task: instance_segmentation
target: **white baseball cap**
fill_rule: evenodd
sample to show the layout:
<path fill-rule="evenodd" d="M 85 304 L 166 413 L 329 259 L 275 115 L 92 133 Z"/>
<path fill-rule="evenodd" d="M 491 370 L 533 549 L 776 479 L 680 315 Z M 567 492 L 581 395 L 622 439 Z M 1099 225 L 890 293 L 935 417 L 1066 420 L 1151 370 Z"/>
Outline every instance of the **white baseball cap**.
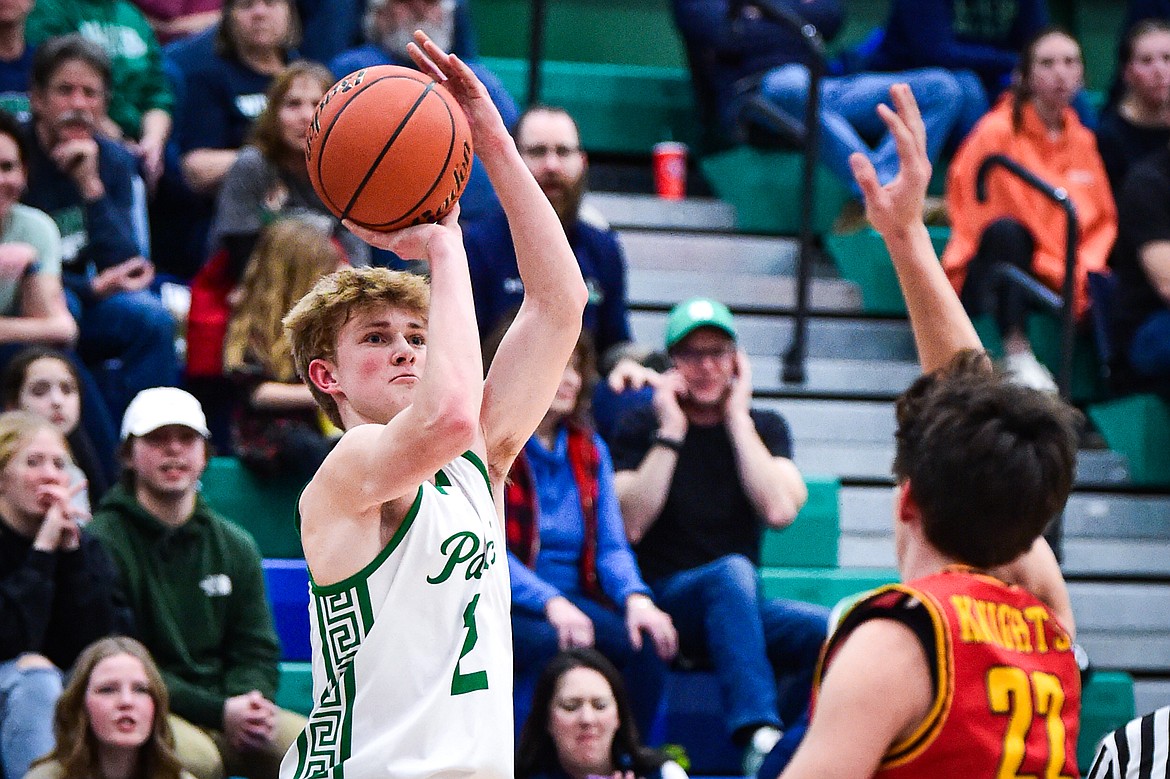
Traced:
<path fill-rule="evenodd" d="M 170 425 L 181 425 L 193 429 L 205 438 L 210 437 L 205 415 L 198 400 L 191 394 L 177 387 L 157 387 L 140 391 L 129 405 L 123 418 L 121 436 L 123 442 L 131 436 L 144 436 L 162 427 Z"/>

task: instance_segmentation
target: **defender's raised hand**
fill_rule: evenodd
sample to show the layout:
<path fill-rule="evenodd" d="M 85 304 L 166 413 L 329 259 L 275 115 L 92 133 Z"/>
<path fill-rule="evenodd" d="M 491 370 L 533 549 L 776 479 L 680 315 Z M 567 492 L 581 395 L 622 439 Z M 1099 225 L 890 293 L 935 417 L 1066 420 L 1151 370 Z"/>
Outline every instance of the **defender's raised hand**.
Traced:
<path fill-rule="evenodd" d="M 855 152 L 850 158 L 851 167 L 864 197 L 866 216 L 877 232 L 884 236 L 907 230 L 921 221 L 926 190 L 931 176 L 931 168 L 926 149 L 926 129 L 913 94 L 907 83 L 891 86 L 890 94 L 896 110 L 884 105 L 878 105 L 878 112 L 894 140 L 899 159 L 899 171 L 893 180 L 883 185 L 879 182 L 873 165 L 865 155 Z"/>

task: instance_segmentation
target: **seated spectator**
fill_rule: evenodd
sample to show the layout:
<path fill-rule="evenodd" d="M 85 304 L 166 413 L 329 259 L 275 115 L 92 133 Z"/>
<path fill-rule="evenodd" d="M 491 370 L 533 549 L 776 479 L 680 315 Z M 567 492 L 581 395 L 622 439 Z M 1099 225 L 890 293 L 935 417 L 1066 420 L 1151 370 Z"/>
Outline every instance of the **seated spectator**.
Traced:
<path fill-rule="evenodd" d="M 69 489 L 76 492 L 73 504 L 88 515 L 91 507 L 101 499 L 113 478 L 106 469 L 104 460 L 81 425 L 82 399 L 80 369 L 62 353 L 43 347 L 29 347 L 19 353 L 9 362 L 0 378 L 0 397 L 5 411 L 18 410 L 35 414 L 50 421 L 67 441 L 72 457 L 69 467 Z"/>
<path fill-rule="evenodd" d="M 65 440 L 49 421 L 17 410 L 0 415 L 0 762 L 5 777 L 24 777 L 32 761 L 53 749 L 53 709 L 61 692 L 62 672 L 69 669 L 87 644 L 110 633 L 131 629 L 128 614 L 118 600 L 113 566 L 97 541 L 79 526 L 81 515 L 72 507 L 67 468 L 70 460 Z"/>
<path fill-rule="evenodd" d="M 211 227 L 211 246 L 227 251 L 230 277 L 238 282 L 256 245 L 263 227 L 278 218 L 291 217 L 314 223 L 322 232 L 333 235 L 340 243 L 352 264 L 368 265 L 369 247 L 336 220 L 317 195 L 309 179 L 305 163 L 305 139 L 314 110 L 324 94 L 335 82 L 324 66 L 301 60 L 288 66 L 273 81 L 268 92 L 266 107 L 257 118 L 250 135 L 249 143 L 241 149 L 226 176 L 217 198 L 215 217 Z"/>
<path fill-rule="evenodd" d="M 1110 261 L 1117 281 L 1117 297 L 1113 306 L 1116 347 L 1121 363 L 1117 377 L 1123 389 L 1170 389 L 1170 148 L 1165 147 L 1134 167 L 1125 180 L 1118 201 L 1119 230 L 1117 243 Z"/>
<path fill-rule="evenodd" d="M 314 226 L 294 219 L 283 219 L 264 229 L 237 295 L 224 347 L 224 370 L 237 383 L 240 395 L 232 425 L 233 449 L 244 464 L 266 476 L 286 474 L 307 483 L 332 448 L 334 439 L 324 434 L 316 403 L 307 386 L 298 378 L 282 327 L 282 318 L 321 277 L 338 269 L 345 259 L 335 244 Z"/>
<path fill-rule="evenodd" d="M 296 0 L 297 11 L 303 27 L 303 43 L 300 49 L 301 56 L 316 62 L 327 63 L 340 53 L 360 43 L 362 36 L 363 13 L 367 4 L 366 0 Z"/>
<path fill-rule="evenodd" d="M 559 217 L 591 294 L 584 314 L 583 329 L 589 333 L 601 358 L 602 370 L 617 387 L 629 383 L 640 387 L 648 373 L 631 356 L 631 342 L 626 295 L 626 262 L 615 232 L 597 227 L 581 219 L 581 202 L 585 191 L 588 162 L 575 121 L 563 108 L 540 106 L 528 109 L 517 121 L 514 134 L 520 154 Z M 491 333 L 502 319 L 518 307 L 524 294 L 510 228 L 502 210 L 466 227 L 464 237 L 473 285 L 477 320 L 482 334 Z"/>
<path fill-rule="evenodd" d="M 68 348 L 78 337 L 78 328 L 66 304 L 61 278 L 61 235 L 52 219 L 42 211 L 18 202 L 27 191 L 30 156 L 29 144 L 22 129 L 10 114 L 0 111 L 0 365 L 25 344 L 41 344 Z"/>
<path fill-rule="evenodd" d="M 126 141 L 139 159 L 145 179 L 152 186 L 162 174 L 164 148 L 171 131 L 173 98 L 164 75 L 159 44 L 144 15 L 130 0 L 37 0 L 26 24 L 26 34 L 31 45 L 39 45 L 49 38 L 77 32 L 104 49 L 111 62 L 111 80 L 108 86 L 105 109 L 95 129 L 113 139 Z"/>
<path fill-rule="evenodd" d="M 877 36 L 876 48 L 863 60 L 866 70 L 898 71 L 929 67 L 941 67 L 953 71 L 963 89 L 965 109 L 955 134 L 961 139 L 1004 90 L 1008 88 L 1021 51 L 1029 40 L 1049 24 L 1046 0 L 1011 0 L 995 3 L 971 3 L 964 0 L 895 0 L 891 4 L 887 23 Z"/>
<path fill-rule="evenodd" d="M 1124 91 L 1117 102 L 1106 107 L 1101 116 L 1097 132 L 1097 144 L 1114 194 L 1118 196 L 1129 169 L 1137 162 L 1164 148 L 1170 140 L 1170 21 L 1147 20 L 1134 27 L 1123 41 L 1120 64 Z"/>
<path fill-rule="evenodd" d="M 61 242 L 59 230 L 50 217 L 40 211 L 17 202 L 27 187 L 29 142 L 13 117 L 0 110 L 0 225 L 0 265 L 6 269 L 0 275 L 0 367 L 30 344 L 67 348 L 77 339 L 78 327 L 66 304 L 61 281 Z M 73 370 L 81 384 L 81 391 L 90 410 L 84 420 L 86 432 L 96 447 L 95 452 L 106 475 L 105 479 L 94 477 L 98 485 L 112 480 L 116 468 L 113 453 L 116 441 L 112 422 L 93 376 L 70 355 Z"/>
<path fill-rule="evenodd" d="M 762 17 L 743 0 L 673 0 L 675 17 L 687 47 L 695 87 L 702 107 L 724 142 L 737 137 L 737 111 L 744 97 L 758 96 L 803 125 L 809 88 L 808 55 L 799 34 Z M 897 173 L 897 159 L 894 141 L 875 111 L 877 104 L 885 102 L 892 83 L 908 82 L 917 98 L 927 130 L 928 150 L 932 161 L 936 160 L 963 110 L 962 90 L 953 74 L 937 67 L 894 74 L 870 72 L 824 78 L 821 83 L 820 110 L 820 160 L 857 198 L 861 197 L 847 160 L 851 153 L 864 153 L 873 163 L 884 183 Z M 841 0 L 782 0 L 780 6 L 813 24 L 829 40 L 842 25 L 843 11 Z"/>
<path fill-rule="evenodd" d="M 299 25 L 291 0 L 226 0 L 220 25 L 166 47 L 166 65 L 177 95 L 175 134 L 168 155 L 168 164 L 151 213 L 156 255 L 174 275 L 190 279 L 204 263 L 209 255 L 209 229 L 214 214 L 216 193 L 250 132 L 253 123 L 265 107 L 271 81 L 295 55 L 294 48 L 300 38 Z"/>
<path fill-rule="evenodd" d="M 175 753 L 171 731 L 167 690 L 158 669 L 147 650 L 135 639 L 127 637 L 108 637 L 91 644 L 81 655 L 57 704 L 55 719 L 55 745 L 50 753 L 37 762 L 27 779 L 70 779 L 74 777 L 101 777 L 105 779 L 193 779 L 181 766 Z"/>
<path fill-rule="evenodd" d="M 109 411 L 117 419 L 137 390 L 177 381 L 178 369 L 174 346 L 174 320 L 157 295 L 149 291 L 155 267 L 140 254 L 132 225 L 134 160 L 124 148 L 96 133 L 110 86 L 110 64 L 101 48 L 76 34 L 53 39 L 39 48 L 34 62 L 32 100 L 33 117 L 29 161 L 29 182 L 25 202 L 48 213 L 61 231 L 63 274 L 69 306 L 80 327 L 79 354 L 98 374 Z"/>
<path fill-rule="evenodd" d="M 791 442 L 785 420 L 773 412 L 752 409 L 751 362 L 736 346 L 736 329 L 729 309 L 716 301 L 700 298 L 678 304 L 669 314 L 665 346 L 675 365 L 657 380 L 652 407 L 634 410 L 620 423 L 612 445 L 616 485 L 627 532 L 657 604 L 670 615 L 679 634 L 680 651 L 689 657 L 709 659 L 720 682 L 728 734 L 744 751 L 744 774 L 753 775 L 786 728 L 796 724 L 808 705 L 814 669 L 827 628 L 828 611 L 821 607 L 784 599 L 761 599 L 757 574 L 763 529 L 788 527 L 807 498 L 805 482 L 791 459 Z"/>
<path fill-rule="evenodd" d="M 638 779 L 686 779 L 687 774 L 678 764 L 642 744 L 621 678 L 611 663 L 602 654 L 587 648 L 573 648 L 558 654 L 543 670 L 536 686 L 531 706 L 532 714 L 522 731 L 516 757 L 516 779 L 587 779 L 591 777 L 634 777 Z"/>
<path fill-rule="evenodd" d="M 158 387 L 141 392 L 127 410 L 122 424 L 124 469 L 122 483 L 109 490 L 88 528 L 109 551 L 139 628 L 137 635 L 159 661 L 175 716 L 171 719 L 179 760 L 198 779 L 221 779 L 226 775 L 262 779 L 276 779 L 281 758 L 306 724 L 304 718 L 274 706 L 280 649 L 266 597 L 260 554 L 248 533 L 217 514 L 200 498 L 197 489 L 208 460 L 206 419 L 195 397 L 175 387 Z"/>
<path fill-rule="evenodd" d="M 1096 754 L 1085 775 L 1085 779 L 1142 779 L 1160 772 L 1159 761 L 1165 764 L 1165 757 L 1170 749 L 1170 706 L 1165 706 L 1136 718 L 1105 736 L 1099 745 Z"/>
<path fill-rule="evenodd" d="M 1070 104 L 1082 85 L 1083 67 L 1079 45 L 1069 35 L 1057 30 L 1047 30 L 1023 51 L 1019 82 L 972 131 L 949 166 L 946 197 L 953 232 L 941 260 L 969 315 L 993 314 L 1003 339 L 1004 369 L 1018 382 L 1039 389 L 1056 390 L 1052 375 L 1035 357 L 1025 329 L 1032 298 L 999 270 L 999 263 L 1012 265 L 1033 276 L 1059 296 L 1065 277 L 1065 217 L 1061 207 L 1004 170 L 994 170 L 988 177 L 986 202 L 977 201 L 975 187 L 978 168 L 989 155 L 1004 154 L 1053 186 L 1068 190 L 1075 207 L 1079 229 L 1074 303 L 1077 317 L 1082 317 L 1088 307 L 1086 272 L 1104 268 L 1117 231 L 1117 215 L 1093 134 L 1081 124 Z"/>
<path fill-rule="evenodd" d="M 595 647 L 624 671 L 633 694 L 635 722 L 647 732 L 657 712 L 667 666 L 677 650 L 677 635 L 669 616 L 655 606 L 628 544 L 613 481 L 613 468 L 607 446 L 589 426 L 588 409 L 594 376 L 595 357 L 588 334 L 581 334 L 549 410 L 511 468 L 505 494 L 505 512 L 512 597 L 513 640 L 518 690 L 533 679 L 561 648 Z M 507 326 L 503 322 L 489 340 L 484 356 L 490 360 Z M 526 712 L 518 710 L 517 726 Z"/>
<path fill-rule="evenodd" d="M 0 109 L 12 114 L 21 122 L 27 121 L 30 115 L 28 94 L 30 86 L 30 76 L 34 47 L 28 44 L 25 35 L 25 21 L 33 3 L 28 1 L 0 4 Z"/>
<path fill-rule="evenodd" d="M 145 15 L 160 44 L 165 45 L 200 33 L 216 25 L 221 20 L 223 0 L 133 0 Z"/>
<path fill-rule="evenodd" d="M 192 190 L 198 193 L 214 194 L 234 162 L 252 124 L 267 104 L 266 93 L 274 78 L 293 57 L 293 50 L 300 39 L 299 21 L 290 0 L 225 0 L 223 10 L 223 21 L 217 29 L 214 56 L 191 72 L 184 73 L 184 100 L 180 108 L 180 123 L 176 130 L 183 173 Z"/>
<path fill-rule="evenodd" d="M 373 0 L 367 3 L 363 27 L 367 44 L 344 52 L 331 59 L 330 68 L 337 78 L 366 67 L 390 64 L 414 68 L 414 64 L 406 50 L 415 30 L 422 29 L 446 51 L 450 51 L 464 60 L 480 79 L 500 113 L 506 127 L 513 128 L 518 115 L 518 107 L 497 76 L 475 60 L 473 33 L 465 0 Z M 499 204 L 482 166 L 477 160 L 460 201 L 461 211 L 460 218 L 463 225 L 473 223 L 499 211 Z"/>

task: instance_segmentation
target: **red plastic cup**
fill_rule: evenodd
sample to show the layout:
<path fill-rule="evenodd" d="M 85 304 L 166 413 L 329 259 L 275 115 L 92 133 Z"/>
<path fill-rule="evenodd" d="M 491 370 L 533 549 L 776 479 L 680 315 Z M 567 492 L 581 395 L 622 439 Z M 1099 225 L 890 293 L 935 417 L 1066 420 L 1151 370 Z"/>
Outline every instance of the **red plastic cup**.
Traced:
<path fill-rule="evenodd" d="M 653 168 L 655 189 L 659 197 L 670 200 L 683 200 L 686 195 L 687 156 L 688 150 L 685 144 L 676 142 L 663 142 L 655 145 L 652 150 Z"/>

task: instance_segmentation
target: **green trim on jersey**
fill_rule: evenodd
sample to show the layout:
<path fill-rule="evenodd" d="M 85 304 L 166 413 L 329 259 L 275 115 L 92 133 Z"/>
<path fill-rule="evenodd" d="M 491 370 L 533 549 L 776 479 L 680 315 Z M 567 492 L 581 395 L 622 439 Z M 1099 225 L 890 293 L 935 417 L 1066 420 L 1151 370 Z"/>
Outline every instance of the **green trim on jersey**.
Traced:
<path fill-rule="evenodd" d="M 485 481 L 490 495 L 492 495 L 492 486 L 487 467 L 473 451 L 469 450 L 463 453 L 462 457 L 466 459 L 474 465 L 479 470 Z"/>
<path fill-rule="evenodd" d="M 420 485 L 415 498 L 406 516 L 392 538 L 371 562 L 358 572 L 334 584 L 328 585 L 318 585 L 313 579 L 310 571 L 311 590 L 314 594 L 324 596 L 333 595 L 361 584 L 383 563 L 402 541 L 417 515 L 422 501 L 423 491 L 423 485 Z"/>
<path fill-rule="evenodd" d="M 322 700 L 316 702 L 308 724 L 295 743 L 297 754 L 297 766 L 295 772 L 296 779 L 313 779 L 328 777 L 332 779 L 344 779 L 344 763 L 352 753 L 352 730 L 353 704 L 356 688 L 354 668 L 351 663 L 343 673 L 340 685 L 331 684 L 322 695 Z M 311 735 L 315 743 L 312 748 L 308 742 Z"/>

